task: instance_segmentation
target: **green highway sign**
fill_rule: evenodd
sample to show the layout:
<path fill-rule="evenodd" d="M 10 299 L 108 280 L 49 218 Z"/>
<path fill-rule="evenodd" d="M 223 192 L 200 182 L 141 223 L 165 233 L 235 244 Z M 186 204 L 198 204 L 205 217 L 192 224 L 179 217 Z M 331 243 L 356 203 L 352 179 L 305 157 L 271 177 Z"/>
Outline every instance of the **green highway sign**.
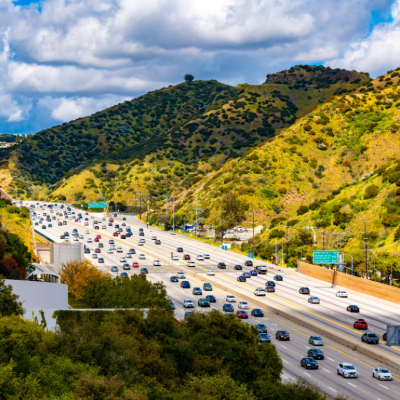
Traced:
<path fill-rule="evenodd" d="M 316 264 L 337 264 L 338 260 L 338 252 L 336 251 L 314 251 L 313 254 L 313 263 Z"/>
<path fill-rule="evenodd" d="M 88 208 L 104 208 L 102 209 L 106 208 L 106 203 L 88 203 Z"/>

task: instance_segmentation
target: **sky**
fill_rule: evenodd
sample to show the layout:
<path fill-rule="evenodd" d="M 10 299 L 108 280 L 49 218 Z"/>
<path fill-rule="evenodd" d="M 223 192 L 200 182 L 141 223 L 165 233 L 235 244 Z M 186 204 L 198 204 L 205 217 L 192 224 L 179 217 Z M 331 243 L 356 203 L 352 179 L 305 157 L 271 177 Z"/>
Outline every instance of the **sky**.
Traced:
<path fill-rule="evenodd" d="M 95 112 L 151 91 L 182 82 L 184 74 L 191 73 L 197 79 L 214 79 L 233 86 L 242 83 L 258 84 L 265 81 L 265 76 L 298 64 L 318 64 L 370 73 L 372 78 L 400 66 L 400 0 L 43 0 L 39 1 L 19 0 L 0 0 L 0 133 L 33 133 Z"/>

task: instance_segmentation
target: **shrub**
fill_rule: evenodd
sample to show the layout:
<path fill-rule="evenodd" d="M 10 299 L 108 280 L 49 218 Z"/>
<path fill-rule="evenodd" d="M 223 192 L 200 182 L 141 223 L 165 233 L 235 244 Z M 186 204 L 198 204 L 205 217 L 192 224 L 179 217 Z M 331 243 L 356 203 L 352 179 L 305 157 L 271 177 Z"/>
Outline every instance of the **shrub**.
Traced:
<path fill-rule="evenodd" d="M 394 234 L 394 239 L 395 241 L 399 241 L 400 239 L 400 227 L 398 227 Z"/>
<path fill-rule="evenodd" d="M 364 195 L 364 199 L 370 199 L 376 197 L 379 191 L 379 187 L 376 185 L 372 185 L 368 187 L 367 188 Z"/>
<path fill-rule="evenodd" d="M 288 189 L 284 187 L 283 187 L 279 189 L 279 193 L 283 195 L 287 193 L 288 191 Z"/>
<path fill-rule="evenodd" d="M 396 214 L 390 213 L 383 218 L 382 223 L 384 226 L 389 227 L 395 227 L 399 225 L 400 221 L 400 216 Z"/>
<path fill-rule="evenodd" d="M 308 212 L 309 211 L 309 207 L 305 205 L 301 205 L 298 209 L 297 211 L 297 215 L 299 215 L 299 216 L 304 214 Z"/>
<path fill-rule="evenodd" d="M 285 236 L 285 232 L 277 229 L 273 229 L 270 233 L 269 235 L 269 239 L 273 239 L 277 238 L 279 239 Z"/>

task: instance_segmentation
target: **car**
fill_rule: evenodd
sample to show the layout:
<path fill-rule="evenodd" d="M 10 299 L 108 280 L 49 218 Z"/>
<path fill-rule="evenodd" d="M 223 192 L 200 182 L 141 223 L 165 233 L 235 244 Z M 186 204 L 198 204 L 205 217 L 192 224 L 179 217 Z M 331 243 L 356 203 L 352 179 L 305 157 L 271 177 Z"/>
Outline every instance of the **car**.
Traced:
<path fill-rule="evenodd" d="M 79 237 L 75 237 L 74 236 L 73 241 L 79 241 Z"/>
<path fill-rule="evenodd" d="M 128 253 L 127 252 L 125 256 L 127 257 L 125 258 L 132 258 L 132 254 L 129 252 Z"/>
<path fill-rule="evenodd" d="M 207 273 L 208 276 L 215 276 L 215 274 L 214 270 L 208 270 Z"/>
<path fill-rule="evenodd" d="M 190 261 L 187 263 L 187 267 L 195 267 L 195 263 L 192 261 Z"/>
<path fill-rule="evenodd" d="M 178 279 L 185 279 L 185 275 L 184 272 L 177 272 L 177 275 Z"/>
<path fill-rule="evenodd" d="M 108 242 L 108 244 L 114 244 L 114 240 L 112 239 L 111 238 Z"/>
<path fill-rule="evenodd" d="M 100 257 L 99 259 L 98 257 L 98 262 L 100 263 L 104 263 L 104 258 Z"/>
<path fill-rule="evenodd" d="M 120 237 L 120 239 L 126 239 L 126 235 L 122 234 Z"/>
<path fill-rule="evenodd" d="M 372 376 L 380 380 L 393 380 L 393 376 L 392 375 L 387 368 L 379 367 L 373 370 Z"/>
<path fill-rule="evenodd" d="M 89 248 L 85 248 L 84 251 L 85 254 L 90 254 L 91 252 Z"/>
<path fill-rule="evenodd" d="M 60 239 L 65 239 L 65 235 L 60 235 Z"/>
<path fill-rule="evenodd" d="M 154 244 L 155 242 L 155 245 L 161 245 L 161 240 L 155 240 Z"/>
<path fill-rule="evenodd" d="M 201 307 L 211 307 L 210 303 L 207 298 L 202 298 L 198 300 L 198 306 Z"/>
<path fill-rule="evenodd" d="M 148 269 L 146 268 L 141 268 L 140 273 L 140 274 L 144 274 L 142 275 L 147 274 L 148 274 Z"/>
<path fill-rule="evenodd" d="M 358 312 L 360 311 L 358 306 L 354 305 L 351 305 L 349 306 L 345 309 L 349 312 Z"/>
<path fill-rule="evenodd" d="M 256 270 L 251 270 L 250 273 L 251 276 L 258 276 L 258 274 Z"/>
<path fill-rule="evenodd" d="M 102 238 L 101 235 L 96 235 L 97 240 L 98 239 L 101 239 Z"/>
<path fill-rule="evenodd" d="M 319 349 L 314 349 L 312 348 L 308 350 L 307 355 L 308 357 L 312 357 L 312 358 L 320 360 L 324 360 L 324 356 L 323 352 Z"/>
<path fill-rule="evenodd" d="M 317 297 L 313 296 L 308 298 L 308 302 L 312 304 L 320 304 L 320 299 Z"/>
<path fill-rule="evenodd" d="M 309 337 L 309 344 L 313 345 L 314 346 L 323 346 L 323 341 L 321 337 L 319 336 L 314 336 L 314 335 Z"/>
<path fill-rule="evenodd" d="M 195 295 L 202 295 L 202 289 L 198 287 L 194 287 L 192 291 L 192 294 Z"/>
<path fill-rule="evenodd" d="M 267 333 L 261 332 L 260 331 L 257 336 L 259 340 L 259 343 L 271 343 L 271 339 L 269 335 Z"/>
<path fill-rule="evenodd" d="M 242 275 L 243 276 L 247 279 L 247 278 L 251 278 L 251 276 L 249 272 L 243 272 Z"/>
<path fill-rule="evenodd" d="M 110 249 L 115 250 L 116 250 L 116 246 L 114 245 L 110 245 Z"/>
<path fill-rule="evenodd" d="M 230 303 L 235 302 L 236 302 L 236 299 L 234 295 L 227 295 L 226 298 L 226 302 L 232 302 Z"/>
<path fill-rule="evenodd" d="M 116 249 L 118 253 L 122 253 L 123 252 L 123 248 L 121 247 L 117 247 Z"/>
<path fill-rule="evenodd" d="M 139 263 L 137 262 L 133 262 L 132 267 L 134 268 L 138 268 L 139 267 Z"/>
<path fill-rule="evenodd" d="M 357 319 L 354 323 L 353 325 L 354 329 L 359 329 L 357 330 L 364 329 L 368 329 L 368 325 L 366 321 L 363 319 Z"/>
<path fill-rule="evenodd" d="M 279 341 L 284 340 L 290 340 L 290 336 L 288 332 L 284 330 L 277 330 L 275 336 L 275 338 L 279 340 Z"/>
<path fill-rule="evenodd" d="M 139 236 L 145 236 L 144 233 L 145 232 L 139 232 Z"/>
<path fill-rule="evenodd" d="M 114 232 L 113 235 L 115 237 L 119 235 L 118 232 Z"/>
<path fill-rule="evenodd" d="M 178 277 L 174 275 L 172 275 L 169 279 L 170 282 L 179 282 L 178 279 Z"/>
<path fill-rule="evenodd" d="M 267 281 L 265 284 L 265 286 L 270 286 L 275 287 L 276 286 L 274 281 Z"/>
<path fill-rule="evenodd" d="M 368 333 L 364 333 L 361 337 L 361 341 L 370 344 L 379 344 L 379 338 L 376 334 L 371 332 L 366 332 Z"/>
<path fill-rule="evenodd" d="M 212 285 L 209 283 L 204 283 L 203 286 L 203 290 L 208 291 L 212 291 L 213 289 L 212 290 Z"/>
<path fill-rule="evenodd" d="M 226 269 L 226 264 L 224 262 L 220 262 L 219 264 L 218 262 L 218 268 L 221 269 Z"/>
<path fill-rule="evenodd" d="M 242 275 L 238 277 L 237 280 L 239 282 L 246 282 L 246 280 L 245 276 L 242 276 Z"/>
<path fill-rule="evenodd" d="M 273 279 L 277 281 L 283 281 L 283 277 L 280 275 L 275 275 Z"/>
<path fill-rule="evenodd" d="M 178 247 L 176 251 L 179 252 L 183 252 L 183 248 L 182 247 Z"/>
<path fill-rule="evenodd" d="M 204 256 L 203 255 L 199 255 L 195 258 L 199 261 L 204 261 Z"/>
<path fill-rule="evenodd" d="M 112 266 L 111 268 L 111 272 L 118 272 L 118 267 L 116 266 Z"/>
<path fill-rule="evenodd" d="M 134 254 L 136 254 L 136 252 L 134 248 L 130 248 L 129 251 L 129 253 Z"/>
<path fill-rule="evenodd" d="M 172 310 L 176 310 L 174 309 L 176 308 L 173 302 L 172 301 L 168 302 L 170 303 Z"/>
<path fill-rule="evenodd" d="M 160 260 L 154 260 L 153 262 L 153 266 L 161 266 L 161 264 Z"/>
<path fill-rule="evenodd" d="M 265 289 L 266 292 L 275 292 L 275 287 L 271 286 L 267 286 Z"/>
<path fill-rule="evenodd" d="M 108 249 L 107 252 L 107 254 L 113 254 L 113 250 L 112 249 Z"/>
<path fill-rule="evenodd" d="M 347 292 L 345 291 L 339 291 L 336 293 L 336 297 L 340 297 L 347 298 L 348 296 Z"/>
<path fill-rule="evenodd" d="M 104 244 L 103 243 L 99 243 L 98 246 L 100 248 L 104 248 Z"/>
<path fill-rule="evenodd" d="M 139 259 L 141 260 L 145 260 L 146 259 L 146 255 L 144 254 L 139 254 Z"/>
<path fill-rule="evenodd" d="M 247 319 L 249 318 L 249 314 L 247 314 L 247 312 L 242 310 L 238 310 L 237 312 L 236 310 L 236 317 L 242 319 Z"/>
<path fill-rule="evenodd" d="M 145 239 L 140 239 L 138 243 L 141 244 L 141 243 L 144 244 L 145 243 Z"/>
<path fill-rule="evenodd" d="M 299 289 L 299 293 L 301 294 L 305 294 L 309 295 L 310 293 L 310 291 L 308 287 L 302 287 Z"/>
<path fill-rule="evenodd" d="M 306 369 L 318 369 L 319 367 L 318 363 L 314 358 L 310 357 L 303 357 L 300 362 L 301 367 L 303 367 Z"/>
<path fill-rule="evenodd" d="M 235 265 L 234 268 L 234 270 L 242 270 L 242 266 L 240 265 Z"/>
<path fill-rule="evenodd" d="M 241 309 L 250 309 L 250 307 L 248 303 L 249 302 L 242 301 L 240 303 L 239 301 L 238 308 Z"/>
<path fill-rule="evenodd" d="M 122 272 L 120 276 L 123 277 L 129 277 L 128 273 L 124 272 Z"/>
<path fill-rule="evenodd" d="M 48 224 L 48 228 L 52 228 L 52 224 Z"/>
<path fill-rule="evenodd" d="M 177 255 L 173 255 L 172 258 L 172 260 L 177 261 L 179 261 L 179 257 Z"/>
<path fill-rule="evenodd" d="M 180 285 L 182 289 L 183 288 L 188 289 L 190 288 L 190 284 L 189 281 L 182 281 Z"/>
<path fill-rule="evenodd" d="M 224 304 L 222 308 L 223 311 L 226 312 L 234 312 L 234 307 L 230 304 Z"/>
<path fill-rule="evenodd" d="M 266 328 L 265 324 L 256 324 L 255 327 L 259 332 L 263 333 L 267 333 L 267 326 Z"/>
<path fill-rule="evenodd" d="M 98 254 L 94 253 L 92 255 L 92 259 L 97 259 L 98 258 Z"/>
<path fill-rule="evenodd" d="M 215 296 L 211 295 L 207 295 L 206 297 L 209 302 L 211 303 L 215 303 L 216 301 L 216 300 Z"/>
<path fill-rule="evenodd" d="M 126 257 L 125 256 L 121 256 L 120 258 L 120 262 L 124 262 L 125 264 L 126 260 Z"/>
<path fill-rule="evenodd" d="M 170 233 L 171 235 L 175 235 L 177 234 L 173 231 L 171 231 Z"/>
<path fill-rule="evenodd" d="M 385 332 L 382 337 L 383 340 L 386 341 L 387 341 L 387 332 Z"/>
<path fill-rule="evenodd" d="M 63 221 L 63 225 L 67 225 L 67 221 Z"/>
<path fill-rule="evenodd" d="M 84 236 L 83 235 L 79 235 L 79 239 L 84 239 Z"/>
<path fill-rule="evenodd" d="M 251 315 L 255 317 L 264 317 L 264 314 L 262 310 L 260 309 L 254 309 L 251 311 Z"/>
<path fill-rule="evenodd" d="M 157 240 L 157 237 L 156 236 L 152 236 L 151 239 L 152 240 Z"/>
<path fill-rule="evenodd" d="M 264 296 L 266 295 L 265 290 L 264 288 L 257 288 L 254 293 L 257 296 Z"/>
<path fill-rule="evenodd" d="M 348 363 L 340 363 L 337 368 L 337 374 L 340 375 L 341 375 L 345 378 L 358 378 L 358 373 L 356 369 L 352 364 Z"/>
<path fill-rule="evenodd" d="M 247 266 L 251 266 L 252 267 L 253 266 L 253 262 L 250 260 L 246 260 L 248 261 L 245 261 L 244 265 Z"/>
<path fill-rule="evenodd" d="M 183 257 L 184 260 L 190 260 L 190 255 L 189 254 L 185 254 Z"/>
<path fill-rule="evenodd" d="M 46 229 L 46 225 L 42 225 L 42 229 Z"/>
<path fill-rule="evenodd" d="M 210 255 L 209 254 L 205 254 L 203 255 L 204 259 L 210 259 Z"/>
<path fill-rule="evenodd" d="M 95 251 L 95 253 L 101 253 L 101 249 L 100 248 L 96 248 Z"/>
<path fill-rule="evenodd" d="M 186 299 L 185 301 L 184 299 L 183 306 L 185 308 L 194 308 L 194 302 L 192 300 L 188 299 Z"/>

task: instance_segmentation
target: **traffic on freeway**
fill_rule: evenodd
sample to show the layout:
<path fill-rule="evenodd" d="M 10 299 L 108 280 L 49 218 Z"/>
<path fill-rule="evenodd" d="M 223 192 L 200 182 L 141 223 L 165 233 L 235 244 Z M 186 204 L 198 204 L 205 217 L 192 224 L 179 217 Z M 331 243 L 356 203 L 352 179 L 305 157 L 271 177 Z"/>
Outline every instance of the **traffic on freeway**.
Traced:
<path fill-rule="evenodd" d="M 240 256 L 188 238 L 149 227 L 137 221 L 134 216 L 110 215 L 86 212 L 67 205 L 32 202 L 23 202 L 30 210 L 34 229 L 57 242 L 83 243 L 85 247 L 85 257 L 101 270 L 115 276 L 119 275 L 146 274 L 148 280 L 155 282 L 162 281 L 175 308 L 175 317 L 182 320 L 194 312 L 206 312 L 211 309 L 233 313 L 245 323 L 257 325 L 260 343 L 271 342 L 276 346 L 283 360 L 285 372 L 289 375 L 306 378 L 322 387 L 330 395 L 342 393 L 355 398 L 372 399 L 385 399 L 398 398 L 399 382 L 395 371 L 384 372 L 384 365 L 334 342 L 320 337 L 315 333 L 275 315 L 267 315 L 248 302 L 243 302 L 212 286 L 217 281 L 244 294 L 254 296 L 255 300 L 292 311 L 311 321 L 325 326 L 352 339 L 357 339 L 361 346 L 372 346 L 377 350 L 396 359 L 400 358 L 400 349 L 387 347 L 382 337 L 388 324 L 397 324 L 400 316 L 400 307 L 341 290 L 332 288 L 328 285 L 274 266 Z M 379 340 L 378 344 L 362 343 L 362 335 L 366 333 L 375 333 Z M 201 280 L 191 274 L 193 270 L 207 279 Z M 353 305 L 358 307 L 358 313 L 353 310 L 348 308 Z M 359 322 L 361 318 L 367 326 Z M 265 270 L 260 265 L 266 265 Z"/>

